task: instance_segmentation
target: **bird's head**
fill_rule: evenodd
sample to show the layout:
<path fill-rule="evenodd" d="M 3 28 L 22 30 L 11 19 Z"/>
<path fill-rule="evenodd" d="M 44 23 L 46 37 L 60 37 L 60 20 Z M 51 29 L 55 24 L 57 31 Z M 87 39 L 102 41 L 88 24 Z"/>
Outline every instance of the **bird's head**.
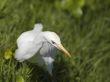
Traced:
<path fill-rule="evenodd" d="M 64 54 L 70 57 L 71 57 L 70 53 L 65 49 L 61 43 L 61 41 L 58 35 L 54 32 L 46 31 L 45 33 L 44 31 L 44 36 L 47 41 L 58 49 L 62 51 L 63 53 L 64 51 Z"/>

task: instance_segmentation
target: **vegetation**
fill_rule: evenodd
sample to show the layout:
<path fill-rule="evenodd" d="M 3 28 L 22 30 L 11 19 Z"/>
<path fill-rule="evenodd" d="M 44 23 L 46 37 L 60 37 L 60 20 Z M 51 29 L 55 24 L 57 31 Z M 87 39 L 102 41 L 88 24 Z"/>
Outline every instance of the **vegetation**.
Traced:
<path fill-rule="evenodd" d="M 104 0 L 106 1 L 100 0 L 0 0 L 0 82 L 51 82 L 50 80 L 51 78 L 48 73 L 40 67 L 31 64 L 27 62 L 20 63 L 14 59 L 14 53 L 16 49 L 16 40 L 21 33 L 25 31 L 30 30 L 32 29 L 35 23 L 42 23 L 44 26 L 44 30 L 46 30 L 55 31 L 61 38 L 62 42 L 67 49 L 68 49 L 72 56 L 71 58 L 67 58 L 61 55 L 63 53 L 59 52 L 55 62 L 54 63 L 53 75 L 55 82 L 110 82 L 110 70 L 109 72 L 110 66 L 110 0 Z"/>

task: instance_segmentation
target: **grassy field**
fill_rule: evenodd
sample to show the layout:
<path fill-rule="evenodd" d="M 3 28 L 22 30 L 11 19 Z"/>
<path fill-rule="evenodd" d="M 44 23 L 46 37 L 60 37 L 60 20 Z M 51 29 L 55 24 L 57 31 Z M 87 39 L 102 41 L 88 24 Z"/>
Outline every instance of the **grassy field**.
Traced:
<path fill-rule="evenodd" d="M 54 64 L 53 74 L 55 82 L 110 82 L 110 1 L 108 0 L 89 0 L 91 1 L 83 0 L 79 0 L 84 5 L 79 5 L 79 3 L 75 0 L 78 4 L 75 5 L 75 3 L 71 3 L 72 0 L 64 0 L 66 1 L 70 1 L 66 6 L 66 4 L 62 6 L 61 0 L 46 0 L 0 0 L 0 82 L 51 82 L 50 79 L 51 79 L 48 73 L 40 67 L 31 64 L 27 62 L 20 63 L 14 59 L 14 53 L 16 48 L 17 48 L 16 44 L 16 40 L 21 33 L 25 31 L 30 30 L 32 29 L 35 23 L 42 23 L 44 26 L 44 30 L 48 30 L 56 32 L 61 38 L 61 41 L 71 54 L 73 56 L 70 58 L 64 57 L 61 52 L 58 52 L 58 55 Z M 79 11 L 81 12 L 77 12 L 77 8 Z M 76 9 L 76 11 L 73 10 Z"/>

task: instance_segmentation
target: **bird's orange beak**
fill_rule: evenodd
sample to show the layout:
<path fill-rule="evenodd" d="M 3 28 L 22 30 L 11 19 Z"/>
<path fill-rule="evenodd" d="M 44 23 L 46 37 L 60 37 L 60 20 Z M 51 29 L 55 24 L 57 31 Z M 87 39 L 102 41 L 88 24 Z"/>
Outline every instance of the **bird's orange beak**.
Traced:
<path fill-rule="evenodd" d="M 64 54 L 70 57 L 71 57 L 70 53 L 64 48 L 62 44 L 58 44 L 60 45 L 57 45 L 57 48 L 63 52 L 64 52 Z"/>

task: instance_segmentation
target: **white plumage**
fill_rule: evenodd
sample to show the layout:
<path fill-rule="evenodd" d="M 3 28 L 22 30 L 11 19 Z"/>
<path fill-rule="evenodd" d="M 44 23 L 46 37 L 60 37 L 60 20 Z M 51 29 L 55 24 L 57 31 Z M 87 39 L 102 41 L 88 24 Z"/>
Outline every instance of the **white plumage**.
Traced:
<path fill-rule="evenodd" d="M 20 62 L 22 62 L 26 60 L 31 61 L 29 62 L 37 64 L 41 66 L 45 65 L 47 70 L 48 70 L 48 72 L 52 75 L 53 62 L 55 58 L 57 49 L 61 50 L 66 54 L 69 56 L 71 55 L 68 52 L 61 44 L 60 38 L 58 36 L 55 32 L 46 31 L 42 32 L 43 25 L 41 24 L 35 24 L 34 28 L 33 29 L 33 30 L 25 32 L 24 32 L 18 37 L 17 42 L 18 49 L 16 49 L 15 56 L 16 59 Z"/>

